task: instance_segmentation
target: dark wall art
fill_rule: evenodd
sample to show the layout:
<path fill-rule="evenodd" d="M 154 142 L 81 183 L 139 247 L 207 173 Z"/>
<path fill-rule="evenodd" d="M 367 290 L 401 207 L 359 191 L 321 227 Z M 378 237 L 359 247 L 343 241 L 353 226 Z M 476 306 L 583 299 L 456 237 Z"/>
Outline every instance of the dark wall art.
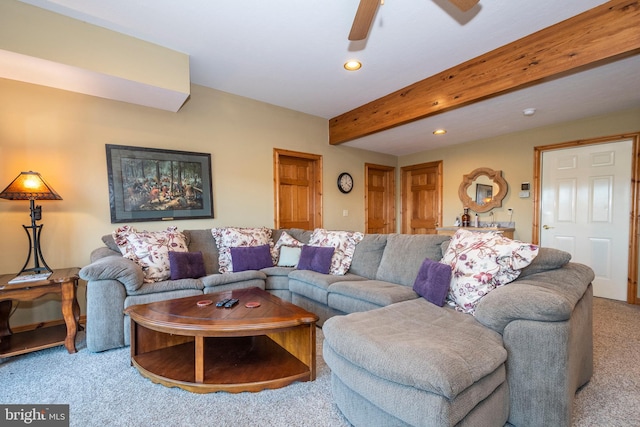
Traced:
<path fill-rule="evenodd" d="M 106 150 L 111 218 L 112 223 L 143 221 L 213 218 L 213 201 L 211 172 L 211 154 L 106 144 Z"/>

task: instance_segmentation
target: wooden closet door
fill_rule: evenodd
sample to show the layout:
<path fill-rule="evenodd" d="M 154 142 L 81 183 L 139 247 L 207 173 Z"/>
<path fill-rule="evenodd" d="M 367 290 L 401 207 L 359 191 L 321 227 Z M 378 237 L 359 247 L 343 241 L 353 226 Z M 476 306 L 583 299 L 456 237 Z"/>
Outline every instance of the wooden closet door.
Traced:
<path fill-rule="evenodd" d="M 298 228 L 309 230 L 322 226 L 321 201 L 321 156 L 275 149 L 274 154 L 274 159 L 276 203 L 275 224 L 276 228 Z"/>
<path fill-rule="evenodd" d="M 437 232 L 436 228 L 440 226 L 442 214 L 442 162 L 431 162 L 423 164 L 405 167 L 402 168 L 402 197 L 403 215 L 402 232 L 409 234 L 433 234 Z"/>

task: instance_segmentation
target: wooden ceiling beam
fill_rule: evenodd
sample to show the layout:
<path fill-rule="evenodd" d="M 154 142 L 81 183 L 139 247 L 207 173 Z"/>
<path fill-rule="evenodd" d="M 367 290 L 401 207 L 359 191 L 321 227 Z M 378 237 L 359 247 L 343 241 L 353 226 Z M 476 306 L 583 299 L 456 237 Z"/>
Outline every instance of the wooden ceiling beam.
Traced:
<path fill-rule="evenodd" d="M 459 65 L 406 87 L 329 120 L 329 139 L 332 146 L 368 135 L 527 86 L 546 79 L 615 57 L 640 52 L 640 0 L 613 0 L 604 4 Z"/>

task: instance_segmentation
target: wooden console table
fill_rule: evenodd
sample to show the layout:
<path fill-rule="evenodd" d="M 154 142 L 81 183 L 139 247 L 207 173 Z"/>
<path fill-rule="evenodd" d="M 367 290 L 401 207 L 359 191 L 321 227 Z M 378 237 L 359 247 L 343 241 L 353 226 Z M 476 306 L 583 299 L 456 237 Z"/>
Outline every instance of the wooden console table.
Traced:
<path fill-rule="evenodd" d="M 78 268 L 56 269 L 47 279 L 36 281 L 9 284 L 8 282 L 14 278 L 15 274 L 0 275 L 0 357 L 8 357 L 64 344 L 69 353 L 76 353 L 75 340 L 79 327 L 79 320 L 80 310 L 77 300 Z M 51 293 L 61 294 L 62 303 L 62 313 L 66 324 L 47 327 L 13 334 L 9 326 L 9 317 L 11 312 L 12 300 L 25 301 L 30 301 Z"/>
<path fill-rule="evenodd" d="M 497 231 L 502 233 L 505 237 L 512 239 L 514 238 L 514 234 L 515 228 L 493 227 L 469 227 L 451 226 L 445 227 L 437 228 L 437 234 L 444 235 L 448 235 L 453 236 L 459 228 L 463 228 L 470 231 L 483 232 Z"/>

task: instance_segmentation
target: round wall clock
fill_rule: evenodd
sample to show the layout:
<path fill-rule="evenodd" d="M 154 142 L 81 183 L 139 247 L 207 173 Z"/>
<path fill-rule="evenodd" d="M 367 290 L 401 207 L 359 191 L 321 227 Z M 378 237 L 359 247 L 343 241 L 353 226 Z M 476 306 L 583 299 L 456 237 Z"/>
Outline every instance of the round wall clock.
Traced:
<path fill-rule="evenodd" d="M 353 186 L 353 180 L 352 176 L 348 173 L 344 172 L 345 173 L 341 173 L 338 177 L 337 182 L 338 187 L 341 192 L 346 194 L 350 192 L 352 190 Z"/>

